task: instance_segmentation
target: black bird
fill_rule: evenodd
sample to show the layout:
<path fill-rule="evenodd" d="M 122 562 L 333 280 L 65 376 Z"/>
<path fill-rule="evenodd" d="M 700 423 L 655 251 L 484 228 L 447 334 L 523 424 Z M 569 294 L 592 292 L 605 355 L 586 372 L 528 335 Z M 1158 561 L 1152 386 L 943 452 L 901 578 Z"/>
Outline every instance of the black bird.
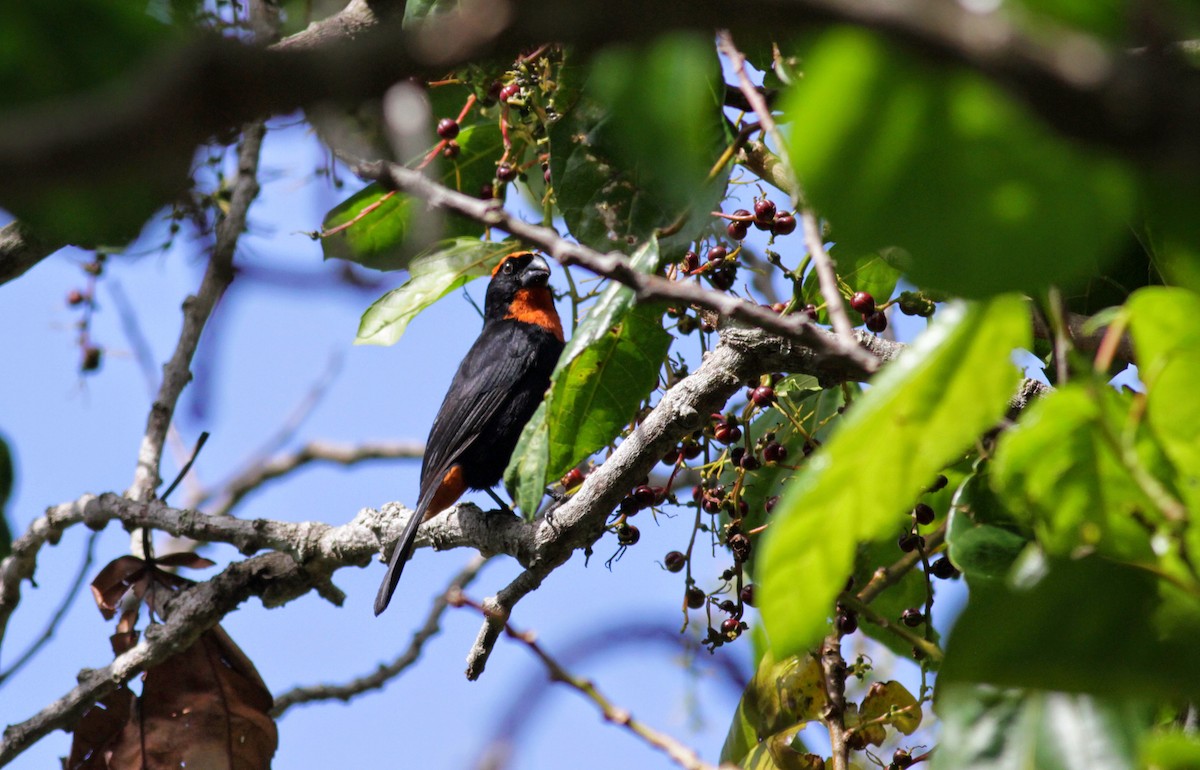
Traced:
<path fill-rule="evenodd" d="M 550 271 L 545 259 L 531 252 L 510 253 L 495 269 L 486 294 L 483 330 L 459 366 L 431 429 L 424 454 L 418 503 L 393 553 L 373 608 L 377 616 L 387 607 L 412 549 L 419 524 L 451 506 L 468 489 L 485 490 L 501 503 L 491 490 L 501 479 L 523 429 L 541 401 L 564 345 L 562 326 L 548 286 Z"/>

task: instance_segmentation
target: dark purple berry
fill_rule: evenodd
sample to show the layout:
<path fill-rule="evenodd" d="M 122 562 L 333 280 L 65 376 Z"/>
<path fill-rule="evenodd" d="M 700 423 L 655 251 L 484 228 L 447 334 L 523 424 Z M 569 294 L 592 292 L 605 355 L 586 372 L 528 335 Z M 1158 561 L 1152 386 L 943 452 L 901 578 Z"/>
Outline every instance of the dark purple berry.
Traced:
<path fill-rule="evenodd" d="M 931 493 L 939 491 L 947 486 L 948 480 L 946 476 L 939 474 L 936 478 L 932 485 L 925 490 L 926 493 Z"/>
<path fill-rule="evenodd" d="M 925 541 L 923 537 L 910 533 L 906 533 L 898 539 L 898 545 L 901 551 L 908 553 L 918 549 L 924 550 L 925 545 Z"/>
<path fill-rule="evenodd" d="M 720 443 L 728 445 L 735 443 L 741 439 L 742 435 L 740 428 L 725 423 L 717 427 L 714 431 L 714 439 Z"/>
<path fill-rule="evenodd" d="M 755 589 L 753 584 L 748 584 L 743 586 L 740 592 L 740 599 L 743 604 L 751 607 L 755 606 Z"/>
<path fill-rule="evenodd" d="M 583 472 L 578 468 L 571 468 L 562 478 L 560 482 L 565 489 L 570 489 L 582 483 L 585 477 Z"/>
<path fill-rule="evenodd" d="M 940 579 L 950 579 L 958 576 L 959 572 L 947 557 L 943 557 L 933 562 L 930 566 L 930 571 L 933 576 Z"/>
<path fill-rule="evenodd" d="M 81 370 L 85 372 L 97 371 L 100 367 L 103 353 L 101 348 L 94 346 L 87 346 L 83 351 L 83 355 L 81 363 Z"/>
<path fill-rule="evenodd" d="M 482 199 L 486 200 L 495 198 L 495 187 L 490 183 L 486 183 L 481 187 L 479 197 Z"/>
<path fill-rule="evenodd" d="M 771 386 L 761 385 L 751 391 L 750 398 L 756 406 L 762 407 L 766 407 L 775 402 L 775 391 Z"/>
<path fill-rule="evenodd" d="M 502 163 L 497 168 L 496 173 L 496 177 L 499 181 L 506 182 L 511 182 L 516 178 L 518 173 L 516 168 L 506 163 Z"/>
<path fill-rule="evenodd" d="M 859 291 L 852 296 L 849 303 L 852 309 L 865 316 L 875 312 L 875 301 L 873 297 L 870 293 L 863 291 Z"/>
<path fill-rule="evenodd" d="M 754 201 L 754 218 L 756 223 L 763 229 L 769 229 L 775 221 L 776 215 L 776 205 L 771 201 L 765 198 Z"/>
<path fill-rule="evenodd" d="M 708 250 L 706 257 L 708 262 L 715 262 L 724 260 L 728 254 L 728 250 L 723 246 L 714 246 Z"/>
<path fill-rule="evenodd" d="M 911 755 L 908 751 L 901 749 L 896 749 L 890 764 L 899 770 L 903 770 L 912 765 L 913 761 Z"/>
<path fill-rule="evenodd" d="M 673 466 L 679 462 L 681 455 L 680 449 L 676 447 L 667 451 L 662 458 L 661 461 L 664 465 Z"/>
<path fill-rule="evenodd" d="M 787 447 L 777 442 L 773 441 L 766 444 L 763 449 L 763 458 L 766 463 L 777 463 L 783 461 L 787 456 Z"/>
<path fill-rule="evenodd" d="M 764 503 L 764 508 L 767 513 L 770 513 L 773 509 L 779 502 L 779 496 L 771 496 L 766 499 Z"/>
<path fill-rule="evenodd" d="M 738 464 L 746 471 L 753 471 L 758 469 L 761 465 L 760 461 L 751 454 L 746 454 Z"/>
<path fill-rule="evenodd" d="M 623 546 L 631 546 L 637 543 L 640 538 L 640 532 L 636 526 L 627 524 L 623 524 L 617 527 L 618 543 Z"/>
<path fill-rule="evenodd" d="M 903 611 L 901 615 L 901 620 L 906 626 L 915 628 L 924 622 L 924 616 L 920 610 L 916 608 L 908 608 Z"/>
<path fill-rule="evenodd" d="M 455 119 L 446 117 L 440 120 L 437 125 L 436 131 L 439 137 L 447 140 L 456 138 L 461 130 L 459 124 Z"/>
<path fill-rule="evenodd" d="M 857 614 L 851 610 L 847 610 L 837 616 L 837 629 L 840 634 L 847 635 L 852 633 L 858 629 L 858 619 Z"/>
<path fill-rule="evenodd" d="M 795 231 L 797 223 L 793 215 L 786 214 L 781 214 L 776 217 L 770 229 L 774 235 L 781 236 L 790 234 Z"/>
<path fill-rule="evenodd" d="M 810 321 L 815 322 L 818 320 L 819 312 L 816 306 L 812 304 L 808 304 L 803 307 L 803 311 L 808 317 Z"/>
<path fill-rule="evenodd" d="M 715 270 L 710 271 L 708 275 L 710 283 L 717 289 L 723 291 L 727 291 L 732 288 L 736 280 L 737 272 L 728 266 L 725 266 Z"/>
<path fill-rule="evenodd" d="M 691 273 L 698 269 L 700 265 L 699 257 L 695 252 L 688 250 L 684 255 L 682 266 L 685 273 Z"/>
<path fill-rule="evenodd" d="M 645 508 L 654 504 L 656 497 L 654 490 L 647 485 L 640 485 L 632 491 L 632 496 L 641 508 Z"/>
<path fill-rule="evenodd" d="M 921 525 L 927 525 L 933 522 L 936 516 L 935 512 L 932 507 L 924 503 L 918 503 L 914 508 L 912 514 L 917 523 Z"/>
<path fill-rule="evenodd" d="M 886 330 L 888 323 L 886 315 L 880 311 L 876 311 L 864 317 L 864 323 L 869 330 L 876 333 L 880 333 Z"/>
<path fill-rule="evenodd" d="M 669 572 L 678 573 L 684 569 L 687 560 L 684 554 L 678 551 L 669 551 L 664 558 L 664 566 Z"/>
<path fill-rule="evenodd" d="M 733 464 L 739 464 L 745 455 L 746 450 L 741 445 L 730 449 L 730 459 Z"/>
<path fill-rule="evenodd" d="M 695 586 L 690 586 L 686 592 L 686 604 L 691 609 L 699 609 L 704 606 L 706 599 L 706 594 L 702 590 Z"/>
<path fill-rule="evenodd" d="M 724 620 L 721 625 L 721 631 L 728 637 L 736 637 L 740 631 L 740 621 L 735 618 L 731 617 Z"/>
<path fill-rule="evenodd" d="M 747 560 L 751 551 L 751 541 L 746 535 L 738 533 L 729 537 L 728 543 L 732 553 L 738 562 L 743 562 Z"/>
<path fill-rule="evenodd" d="M 727 233 L 730 239 L 737 241 L 743 240 L 748 234 L 749 225 L 745 222 L 737 221 L 730 221 L 727 226 Z"/>
<path fill-rule="evenodd" d="M 447 159 L 452 159 L 458 157 L 461 152 L 461 147 L 456 141 L 448 141 L 442 152 L 443 157 Z"/>

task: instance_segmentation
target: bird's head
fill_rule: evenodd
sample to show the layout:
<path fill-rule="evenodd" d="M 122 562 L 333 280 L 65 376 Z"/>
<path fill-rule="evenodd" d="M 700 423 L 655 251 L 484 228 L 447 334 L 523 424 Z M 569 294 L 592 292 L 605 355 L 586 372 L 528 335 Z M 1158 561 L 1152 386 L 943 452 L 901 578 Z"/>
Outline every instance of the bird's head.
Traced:
<path fill-rule="evenodd" d="M 487 291 L 485 305 L 485 318 L 490 320 L 511 319 L 532 323 L 545 327 L 562 340 L 561 324 L 548 285 L 550 270 L 545 258 L 533 252 L 524 251 L 507 255 L 495 268 Z"/>

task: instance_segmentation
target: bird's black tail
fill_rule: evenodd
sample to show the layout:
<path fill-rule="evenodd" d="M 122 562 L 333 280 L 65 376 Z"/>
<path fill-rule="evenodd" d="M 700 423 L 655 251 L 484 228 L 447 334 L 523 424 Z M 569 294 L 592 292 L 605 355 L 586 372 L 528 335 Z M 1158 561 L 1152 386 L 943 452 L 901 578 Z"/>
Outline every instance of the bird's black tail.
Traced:
<path fill-rule="evenodd" d="M 376 616 L 380 615 L 387 607 L 394 593 L 406 562 L 412 551 L 417 531 L 424 517 L 425 505 L 418 505 L 417 509 L 409 519 L 401 536 L 392 554 L 386 574 L 380 586 L 374 605 L 374 612 Z"/>

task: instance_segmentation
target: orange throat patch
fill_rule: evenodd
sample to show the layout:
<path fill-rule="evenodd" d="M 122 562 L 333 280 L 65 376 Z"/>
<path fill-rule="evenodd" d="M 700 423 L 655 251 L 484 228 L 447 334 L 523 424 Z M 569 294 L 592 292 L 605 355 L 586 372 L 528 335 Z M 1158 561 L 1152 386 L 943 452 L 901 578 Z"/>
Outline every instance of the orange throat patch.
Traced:
<path fill-rule="evenodd" d="M 551 332 L 561 342 L 565 340 L 560 318 L 553 303 L 552 295 L 548 288 L 540 287 L 531 289 L 524 288 L 517 291 L 509 307 L 509 311 L 505 318 L 539 326 Z"/>

